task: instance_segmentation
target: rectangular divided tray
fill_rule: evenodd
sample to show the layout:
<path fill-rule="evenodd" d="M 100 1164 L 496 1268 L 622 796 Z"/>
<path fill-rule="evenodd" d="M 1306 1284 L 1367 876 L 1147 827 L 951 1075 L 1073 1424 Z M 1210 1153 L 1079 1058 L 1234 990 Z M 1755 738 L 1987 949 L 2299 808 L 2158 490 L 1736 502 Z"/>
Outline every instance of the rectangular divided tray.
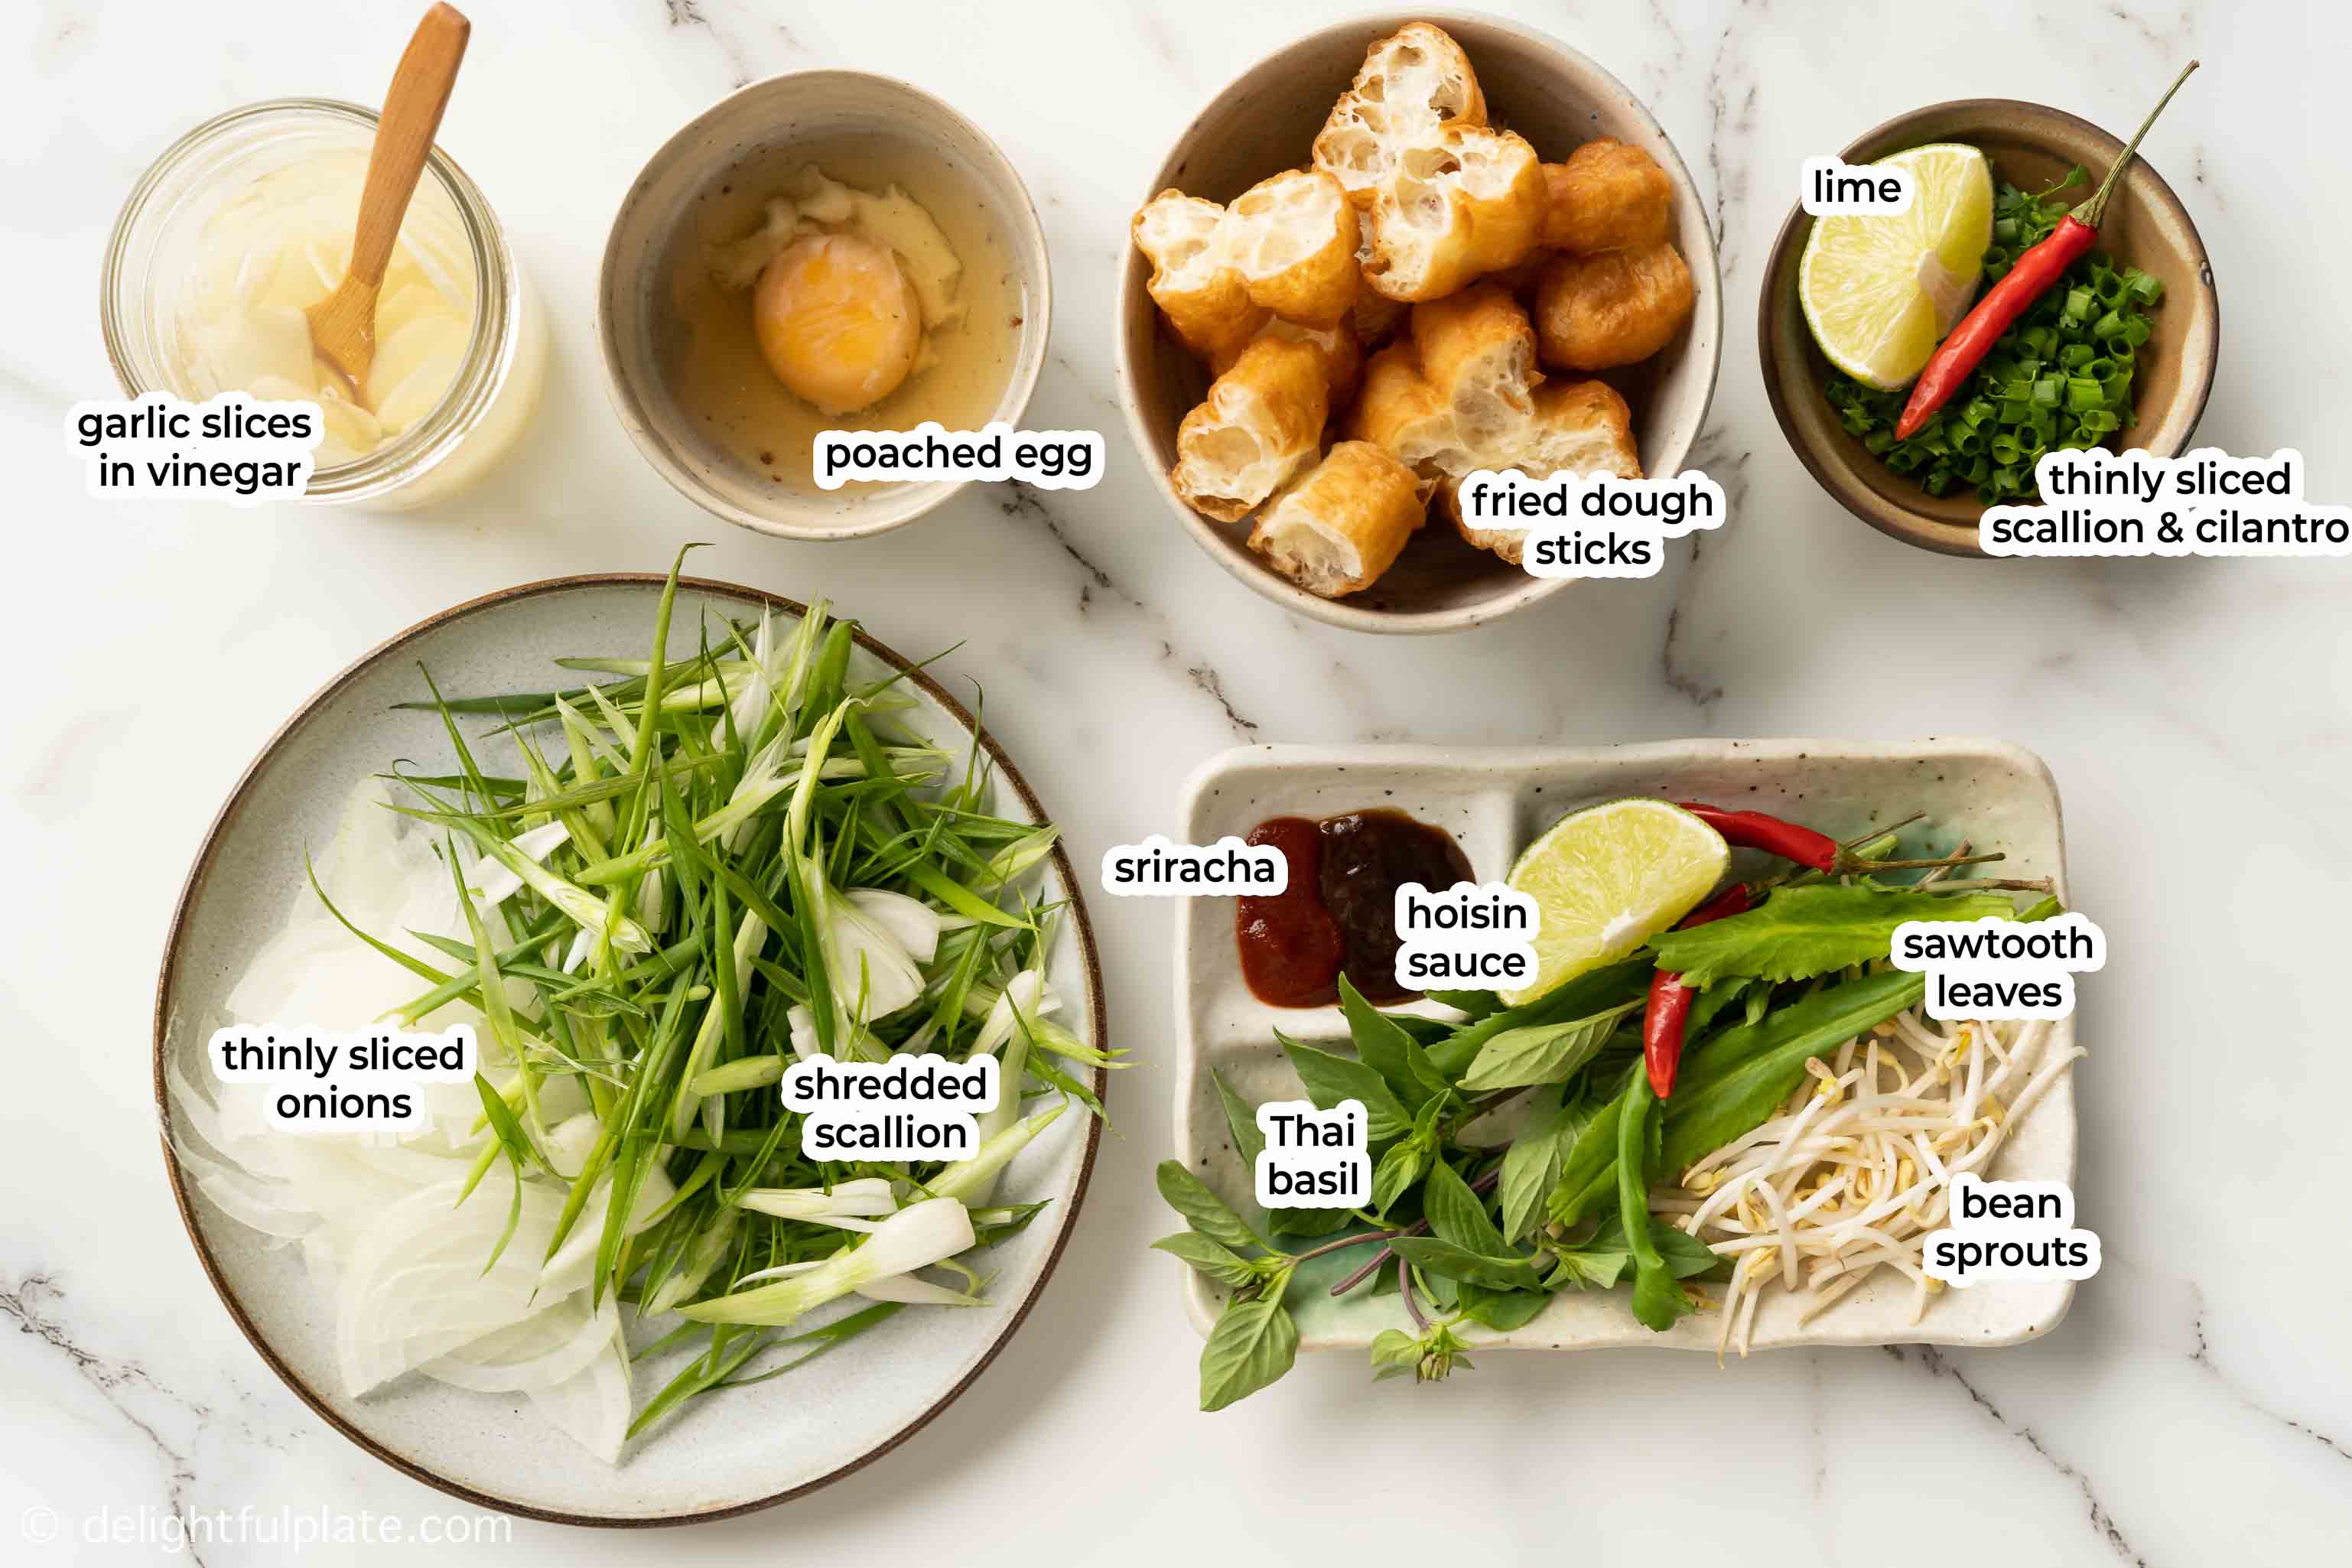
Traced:
<path fill-rule="evenodd" d="M 2001 876 L 2053 878 L 2062 899 L 2066 891 L 2062 816 L 2054 783 L 2039 757 L 2001 742 L 1933 740 L 1912 742 L 1698 740 L 1610 747 L 1468 749 L 1414 746 L 1241 747 L 1213 756 L 1193 775 L 1183 800 L 1183 842 L 1204 846 L 1283 814 L 1318 818 L 1371 807 L 1391 807 L 1454 833 L 1480 881 L 1504 879 L 1519 849 L 1570 809 L 1630 795 L 1697 800 L 1786 816 L 1845 839 L 1920 810 L 1927 816 L 1905 832 L 1905 853 L 1968 837 L 1977 849 L 2006 852 Z M 1269 1008 L 1250 994 L 1236 966 L 1232 898 L 1191 898 L 1178 916 L 1176 942 L 1178 1049 L 1174 1137 L 1177 1156 L 1244 1214 L 1255 1217 L 1249 1173 L 1234 1149 L 1209 1070 L 1214 1067 L 1251 1103 L 1302 1094 L 1273 1032 L 1345 1055 L 1353 1053 L 1339 1008 Z M 1913 1324 L 1911 1282 L 1885 1272 L 1801 1327 L 1796 1301 L 1776 1290 L 1764 1300 L 1754 1323 L 1753 1347 L 1906 1343 L 2004 1345 L 2032 1338 L 2056 1325 L 2070 1305 L 2074 1283 L 2063 1279 L 1993 1280 L 1939 1293 Z M 1535 1350 L 1662 1345 L 1713 1351 L 1719 1320 L 1701 1312 L 1656 1335 L 1635 1322 L 1621 1291 L 1563 1294 L 1528 1325 L 1506 1334 L 1472 1327 L 1471 1342 Z M 1306 1267 L 1289 1296 L 1305 1349 L 1365 1348 L 1381 1329 L 1406 1325 L 1401 1303 L 1360 1289 L 1336 1302 L 1325 1289 L 1363 1258 L 1344 1253 Z M 1989 1176 L 2073 1181 L 2078 1135 L 2072 1072 L 2059 1078 L 1996 1154 Z M 1218 1293 L 1195 1271 L 1183 1274 L 1188 1313 L 1204 1334 L 1222 1306 Z M 2075 1020 L 2056 1023 L 2046 1051 L 2071 1047 Z"/>

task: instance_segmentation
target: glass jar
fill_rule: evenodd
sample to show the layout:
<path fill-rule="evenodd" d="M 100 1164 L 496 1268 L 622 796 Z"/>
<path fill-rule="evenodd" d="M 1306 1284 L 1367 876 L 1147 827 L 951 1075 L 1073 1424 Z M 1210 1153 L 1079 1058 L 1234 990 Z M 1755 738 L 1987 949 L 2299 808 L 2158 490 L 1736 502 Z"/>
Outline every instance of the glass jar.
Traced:
<path fill-rule="evenodd" d="M 258 103 L 223 114 L 186 133 L 151 165 L 134 186 L 115 225 L 104 263 L 100 314 L 109 354 L 127 398 L 163 391 L 196 401 L 220 388 L 195 386 L 188 351 L 190 281 L 217 264 L 225 239 L 215 221 L 252 193 L 257 181 L 310 167 L 362 174 L 378 121 L 372 110 L 328 100 L 294 99 Z M 481 477 L 514 445 L 538 402 L 548 354 L 545 314 L 481 191 L 436 147 L 403 224 L 403 239 L 448 262 L 442 287 L 472 297 L 471 335 L 455 376 L 431 410 L 369 451 L 313 471 L 304 500 L 400 510 L 446 499 Z M 359 174 L 352 174 L 349 211 L 356 217 Z"/>

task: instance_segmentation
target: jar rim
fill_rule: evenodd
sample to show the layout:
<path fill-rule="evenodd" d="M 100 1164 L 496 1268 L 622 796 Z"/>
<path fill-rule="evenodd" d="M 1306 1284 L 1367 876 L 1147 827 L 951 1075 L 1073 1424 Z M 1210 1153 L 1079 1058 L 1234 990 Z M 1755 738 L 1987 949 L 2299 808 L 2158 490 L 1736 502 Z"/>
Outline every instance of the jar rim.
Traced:
<path fill-rule="evenodd" d="M 426 167 L 456 210 L 474 268 L 476 303 L 471 336 L 457 374 L 433 410 L 399 436 L 353 461 L 315 470 L 302 500 L 323 504 L 379 500 L 441 463 L 488 410 L 510 366 L 518 346 L 517 268 L 493 210 L 469 175 L 436 144 L 428 151 Z M 249 103 L 209 118 L 180 136 L 148 165 L 127 195 L 110 233 L 101 271 L 100 324 L 110 361 L 126 398 L 178 388 L 149 384 L 139 374 L 124 314 L 134 302 L 153 308 L 152 286 L 142 280 L 136 301 L 125 300 L 123 286 L 132 242 L 150 207 L 175 173 L 226 135 L 276 119 L 346 123 L 373 138 L 378 124 L 377 111 L 357 104 L 325 98 L 290 97 Z"/>

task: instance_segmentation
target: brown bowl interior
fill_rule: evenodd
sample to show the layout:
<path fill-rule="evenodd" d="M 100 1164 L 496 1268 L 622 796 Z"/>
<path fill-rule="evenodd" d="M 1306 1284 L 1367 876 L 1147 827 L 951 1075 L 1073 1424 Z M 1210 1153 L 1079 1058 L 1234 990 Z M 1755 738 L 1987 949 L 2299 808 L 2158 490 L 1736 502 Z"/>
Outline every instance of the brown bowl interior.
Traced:
<path fill-rule="evenodd" d="M 1775 243 L 1759 306 L 1759 337 L 1767 390 L 1782 431 L 1814 478 L 1853 513 L 1894 537 L 1949 554 L 1981 555 L 1976 528 L 1983 508 L 1971 489 L 1932 498 L 1914 481 L 1885 467 L 1842 427 L 1822 391 L 1832 368 L 1814 342 L 1798 300 L 1798 269 L 1813 219 L 1793 210 Z M 2096 248 L 2116 264 L 2137 267 L 2163 281 L 2165 298 L 2151 313 L 2152 334 L 2138 358 L 2134 384 L 2136 420 L 2117 437 L 2116 446 L 2175 457 L 2187 449 L 2210 394 L 2219 344 L 2219 311 L 2210 263 L 2191 217 L 2172 190 L 2144 159 L 2136 159 L 2107 209 Z M 2123 149 L 2121 140 L 2074 115 L 2021 101 L 1979 100 L 1937 105 L 1889 121 L 1847 146 L 1841 156 L 1850 163 L 1867 163 L 1908 147 L 1940 142 L 1970 142 L 1991 157 L 1996 179 L 2035 191 L 2057 183 L 2071 165 L 2082 164 L 2094 187 Z"/>
<path fill-rule="evenodd" d="M 1692 323 L 1648 362 L 1604 375 L 1629 402 L 1645 473 L 1679 471 L 1705 416 L 1719 351 L 1719 289 L 1704 211 L 1677 153 L 1640 102 L 1593 63 L 1507 22 L 1428 14 L 1459 42 L 1473 61 L 1495 125 L 1523 134 L 1545 160 L 1559 161 L 1582 142 L 1607 135 L 1643 147 L 1669 172 L 1676 185 L 1677 243 L 1691 266 L 1700 296 Z M 1333 102 L 1348 89 L 1369 46 L 1421 13 L 1361 18 L 1304 38 L 1260 64 L 1209 105 L 1182 135 L 1148 195 L 1171 187 L 1223 203 L 1283 169 L 1303 167 Z M 1394 565 L 1371 587 L 1338 603 L 1349 610 L 1426 616 L 1511 609 L 1559 584 L 1529 578 L 1522 569 L 1465 543 L 1433 506 L 1430 523 L 1416 533 Z M 1162 477 L 1176 461 L 1176 432 L 1183 416 L 1204 398 L 1208 371 L 1167 331 L 1145 289 L 1149 262 L 1130 245 L 1121 331 L 1132 396 L 1150 442 L 1142 456 Z M 1213 525 L 1237 556 L 1249 524 Z M 1274 576 L 1247 557 L 1246 570 Z"/>

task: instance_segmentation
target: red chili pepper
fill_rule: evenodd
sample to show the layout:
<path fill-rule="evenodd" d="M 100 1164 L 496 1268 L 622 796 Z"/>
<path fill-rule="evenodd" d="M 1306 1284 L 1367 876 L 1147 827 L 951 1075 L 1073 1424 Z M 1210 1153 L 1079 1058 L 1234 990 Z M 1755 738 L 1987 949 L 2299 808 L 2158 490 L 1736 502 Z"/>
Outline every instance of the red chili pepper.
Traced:
<path fill-rule="evenodd" d="M 1678 923 L 1678 929 L 1686 929 L 1703 925 L 1745 912 L 1755 905 L 1753 891 L 1745 882 L 1733 885 L 1694 910 Z"/>
<path fill-rule="evenodd" d="M 2105 205 L 2147 132 L 2199 62 L 2192 60 L 2138 128 L 2095 195 L 2061 220 L 2055 231 L 2024 253 L 1941 342 L 1919 376 L 1895 429 L 1896 439 L 1908 439 L 1958 391 L 1993 346 L 2022 313 L 2092 247 L 2104 216 Z"/>
<path fill-rule="evenodd" d="M 1732 847 L 1758 849 L 1828 875 L 1861 875 L 1885 871 L 1937 868 L 1982 863 L 2004 858 L 1999 853 L 1939 858 L 1876 860 L 1857 857 L 1838 841 L 1807 827 L 1760 812 L 1727 810 L 1699 803 L 1676 803 L 1709 825 Z"/>
<path fill-rule="evenodd" d="M 1759 812 L 1728 810 L 1687 801 L 1680 805 L 1706 822 L 1732 847 L 1757 848 L 1823 872 L 1832 871 L 1842 848 L 1837 841 L 1813 830 Z"/>
<path fill-rule="evenodd" d="M 1671 1095 L 1681 1055 L 1685 1026 L 1696 991 L 1681 984 L 1678 974 L 1660 969 L 1653 977 L 1645 1007 L 1643 1032 L 1644 1067 L 1654 1093 L 1662 1100 Z M 1686 929 L 1744 912 L 1751 904 L 1750 889 L 1744 884 L 1735 884 L 1680 921 L 1678 929 Z"/>

